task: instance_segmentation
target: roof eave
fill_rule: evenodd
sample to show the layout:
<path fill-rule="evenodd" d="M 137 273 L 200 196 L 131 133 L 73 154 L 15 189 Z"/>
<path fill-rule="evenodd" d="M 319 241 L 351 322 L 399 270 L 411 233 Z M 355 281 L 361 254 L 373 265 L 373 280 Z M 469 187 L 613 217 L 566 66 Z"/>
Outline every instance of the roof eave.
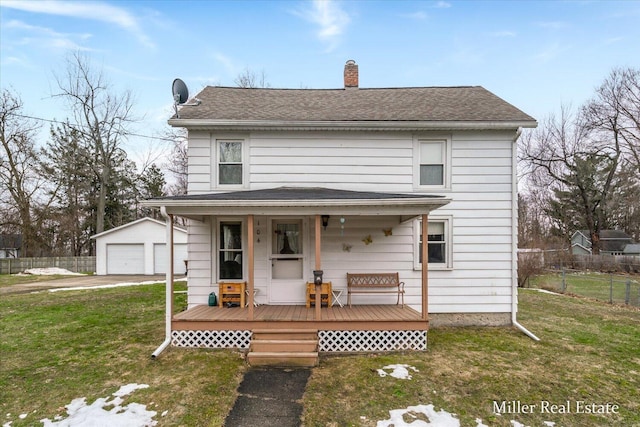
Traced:
<path fill-rule="evenodd" d="M 413 215 L 426 213 L 444 206 L 449 203 L 452 199 L 441 197 L 397 199 L 353 199 L 283 200 L 187 200 L 153 199 L 142 202 L 143 206 L 158 207 L 165 207 L 168 213 L 179 215 L 221 215 L 233 213 L 242 215 L 253 214 L 318 214 L 385 215 Z"/>
<path fill-rule="evenodd" d="M 508 130 L 522 128 L 537 128 L 537 121 L 533 120 L 454 121 L 332 121 L 328 120 L 314 121 L 259 120 L 223 120 L 201 119 L 183 119 L 173 118 L 168 120 L 168 124 L 174 127 L 182 127 L 190 129 L 250 130 L 358 130 L 391 131 L 447 130 Z"/>

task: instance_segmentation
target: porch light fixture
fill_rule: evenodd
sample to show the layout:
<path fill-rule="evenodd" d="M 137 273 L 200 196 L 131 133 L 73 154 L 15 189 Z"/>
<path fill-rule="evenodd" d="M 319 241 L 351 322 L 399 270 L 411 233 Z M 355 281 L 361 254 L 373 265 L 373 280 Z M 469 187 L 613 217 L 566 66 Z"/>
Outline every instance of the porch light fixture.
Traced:
<path fill-rule="evenodd" d="M 327 228 L 330 216 L 328 215 L 321 215 L 322 225 L 325 231 Z"/>

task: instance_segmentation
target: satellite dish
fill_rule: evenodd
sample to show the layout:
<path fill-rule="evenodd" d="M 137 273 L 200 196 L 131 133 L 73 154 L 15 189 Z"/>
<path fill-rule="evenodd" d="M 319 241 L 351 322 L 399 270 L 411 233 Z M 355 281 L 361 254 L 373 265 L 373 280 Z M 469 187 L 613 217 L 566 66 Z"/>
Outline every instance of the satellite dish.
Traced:
<path fill-rule="evenodd" d="M 185 83 L 181 79 L 177 78 L 173 82 L 172 87 L 172 91 L 174 100 L 176 104 L 184 104 L 188 100 L 189 94 L 188 89 Z"/>
<path fill-rule="evenodd" d="M 186 104 L 189 97 L 188 89 L 185 83 L 181 79 L 177 78 L 173 81 L 172 90 L 174 102 L 174 107 L 177 118 L 180 118 L 178 107 L 178 105 L 185 106 L 197 106 L 201 104 L 201 100 L 197 98 L 194 99 L 194 103 Z"/>

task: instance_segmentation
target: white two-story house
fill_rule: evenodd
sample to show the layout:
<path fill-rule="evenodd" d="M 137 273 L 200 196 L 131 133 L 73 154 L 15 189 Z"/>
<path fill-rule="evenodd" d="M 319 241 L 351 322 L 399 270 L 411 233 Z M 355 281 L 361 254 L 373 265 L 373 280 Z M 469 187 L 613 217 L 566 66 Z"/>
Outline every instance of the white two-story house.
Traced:
<path fill-rule="evenodd" d="M 169 223 L 174 216 L 188 217 L 188 311 L 168 317 L 167 339 L 175 345 L 250 347 L 256 330 L 307 329 L 318 332 L 318 351 L 350 351 L 425 348 L 428 325 L 517 325 L 517 234 L 516 143 L 522 128 L 536 127 L 536 120 L 482 87 L 359 88 L 358 64 L 348 60 L 344 70 L 344 89 L 292 89 L 207 87 L 195 96 L 200 101 L 181 108 L 168 124 L 188 129 L 188 195 L 153 200 L 147 203 L 161 208 Z M 354 293 L 347 304 L 347 273 L 381 273 L 394 272 L 404 284 L 404 307 L 392 293 Z M 208 306 L 212 291 L 221 299 L 221 283 L 243 283 L 243 307 Z M 331 304 L 307 306 L 309 284 L 320 269 L 323 282 L 331 283 Z"/>

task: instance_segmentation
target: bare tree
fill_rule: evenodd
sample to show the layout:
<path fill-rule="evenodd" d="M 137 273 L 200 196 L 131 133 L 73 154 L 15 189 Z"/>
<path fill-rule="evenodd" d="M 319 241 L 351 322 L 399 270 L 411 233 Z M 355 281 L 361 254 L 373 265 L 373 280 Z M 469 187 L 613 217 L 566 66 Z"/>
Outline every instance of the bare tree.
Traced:
<path fill-rule="evenodd" d="M 109 196 L 108 192 L 111 184 L 116 163 L 127 157 L 120 146 L 130 133 L 129 128 L 135 120 L 133 116 L 133 97 L 130 91 L 119 93 L 114 92 L 102 73 L 93 69 L 85 56 L 78 52 L 68 57 L 66 75 L 56 77 L 59 92 L 53 95 L 65 100 L 72 114 L 72 120 L 69 125 L 82 139 L 88 148 L 87 152 L 92 156 L 86 159 L 91 166 L 97 183 L 96 227 L 94 232 L 99 233 L 105 230 L 105 213 Z"/>
<path fill-rule="evenodd" d="M 173 141 L 170 160 L 164 166 L 173 176 L 174 182 L 168 186 L 168 194 L 173 195 L 182 195 L 187 194 L 188 186 L 188 143 L 187 132 L 185 128 L 171 128 L 166 133 L 164 138 Z"/>
<path fill-rule="evenodd" d="M 582 112 L 586 124 L 589 130 L 593 132 L 594 139 L 602 146 L 614 145 L 617 151 L 621 152 L 625 161 L 635 165 L 636 171 L 640 174 L 640 69 L 626 68 L 616 68 L 611 71 L 609 75 L 597 90 L 593 98 L 583 107 Z"/>
<path fill-rule="evenodd" d="M 47 183 L 39 174 L 38 161 L 38 152 L 35 142 L 35 136 L 40 126 L 32 120 L 24 117 L 22 101 L 18 96 L 8 90 L 3 90 L 0 96 L 0 195 L 2 199 L 4 211 L 0 218 L 0 227 L 6 230 L 19 230 L 23 238 L 22 255 L 29 256 L 40 255 L 41 241 L 39 232 L 43 219 L 42 214 L 46 212 L 51 199 L 43 198 L 44 190 Z"/>
<path fill-rule="evenodd" d="M 241 73 L 234 79 L 234 83 L 239 87 L 246 88 L 269 88 L 270 86 L 266 79 L 266 74 L 263 69 L 258 76 L 255 72 L 246 67 L 245 70 Z"/>
<path fill-rule="evenodd" d="M 600 248 L 599 232 L 606 223 L 606 203 L 612 191 L 614 179 L 617 171 L 620 154 L 619 145 L 608 146 L 594 143 L 590 137 L 588 124 L 580 117 L 574 117 L 567 108 L 563 106 L 559 120 L 552 115 L 536 130 L 527 134 L 521 149 L 520 159 L 532 174 L 538 188 L 547 187 L 553 195 L 547 208 L 550 215 L 555 217 L 563 227 L 565 233 L 570 233 L 571 229 L 584 228 L 590 232 L 593 253 L 598 255 Z"/>

